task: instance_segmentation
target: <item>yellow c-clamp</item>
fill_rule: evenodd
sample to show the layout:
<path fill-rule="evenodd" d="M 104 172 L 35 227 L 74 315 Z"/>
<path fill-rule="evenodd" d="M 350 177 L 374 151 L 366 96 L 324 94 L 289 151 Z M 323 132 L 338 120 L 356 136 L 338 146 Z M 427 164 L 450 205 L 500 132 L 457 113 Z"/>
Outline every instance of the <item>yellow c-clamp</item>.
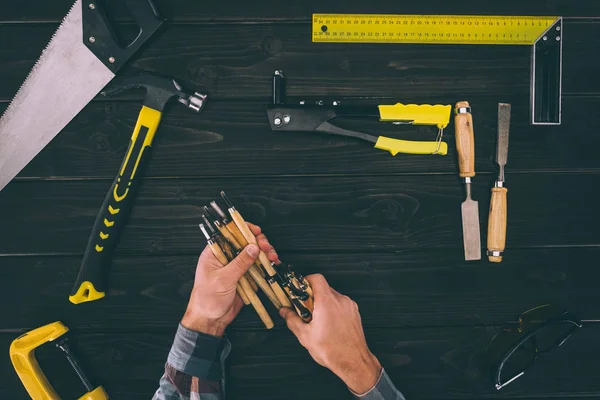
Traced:
<path fill-rule="evenodd" d="M 78 400 L 108 400 L 109 397 L 102 386 L 94 388 L 88 380 L 74 355 L 69 348 L 65 338 L 56 341 L 69 330 L 63 323 L 57 321 L 33 330 L 20 336 L 12 342 L 9 351 L 11 361 L 15 369 L 25 388 L 33 400 L 60 400 L 60 398 L 42 371 L 35 357 L 35 349 L 48 342 L 55 342 L 56 347 L 64 352 L 69 362 L 88 391 L 87 393 L 78 398 Z"/>

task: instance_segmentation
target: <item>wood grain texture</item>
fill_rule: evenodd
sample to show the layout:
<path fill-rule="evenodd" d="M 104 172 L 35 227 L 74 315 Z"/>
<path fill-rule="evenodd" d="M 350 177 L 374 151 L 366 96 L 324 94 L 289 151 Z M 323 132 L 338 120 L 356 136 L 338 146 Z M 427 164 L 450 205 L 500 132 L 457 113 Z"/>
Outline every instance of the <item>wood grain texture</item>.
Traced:
<path fill-rule="evenodd" d="M 561 305 L 585 320 L 600 320 L 600 312 L 597 305 L 600 300 L 596 285 L 600 274 L 594 266 L 600 252 L 598 248 L 563 249 L 511 250 L 500 266 L 485 261 L 474 263 L 465 262 L 462 250 L 448 251 L 369 253 L 342 253 L 330 251 L 320 254 L 279 252 L 283 260 L 292 264 L 303 274 L 321 272 L 335 289 L 353 298 L 359 304 L 365 326 L 372 328 L 415 326 L 472 325 L 503 323 L 516 320 L 519 314 L 537 305 L 551 303 Z M 97 302 L 74 306 L 67 299 L 81 261 L 81 257 L 0 257 L 0 277 L 3 282 L 10 282 L 10 287 L 0 292 L 0 301 L 7 304 L 27 293 L 27 307 L 5 307 L 0 325 L 0 330 L 34 328 L 46 322 L 47 318 L 60 319 L 75 329 L 134 331 L 170 327 L 176 324 L 183 315 L 192 286 L 198 255 L 180 256 L 115 257 L 111 269 L 107 297 Z M 262 329 L 252 309 L 246 307 L 232 326 L 233 330 Z M 284 327 L 283 322 L 271 306 L 266 304 L 278 328 Z"/>
<path fill-rule="evenodd" d="M 569 396 L 598 396 L 600 389 L 595 365 L 586 355 L 600 351 L 597 337 L 600 332 L 599 324 L 588 324 L 565 345 L 540 361 L 531 372 L 501 392 L 494 389 L 480 360 L 482 354 L 495 331 L 493 327 L 383 329 L 366 331 L 366 339 L 388 373 L 408 399 L 517 398 L 532 396 L 539 398 L 563 398 Z M 233 332 L 228 336 L 233 345 L 228 372 L 228 396 L 235 399 L 352 399 L 345 387 L 333 374 L 314 363 L 290 332 L 284 329 L 276 331 Z M 78 354 L 95 382 L 102 383 L 112 399 L 128 399 L 149 398 L 156 389 L 174 332 L 174 328 L 167 330 L 129 333 L 109 332 L 72 332 Z M 73 383 L 76 378 L 67 368 L 46 368 L 55 386 L 75 390 Z M 16 378 L 4 382 L 0 391 L 1 398 L 19 399 L 24 397 L 21 385 Z M 53 351 L 40 358 L 41 366 L 62 365 Z M 15 335 L 1 334 L 0 345 L 6 348 Z M 8 358 L 2 358 L 3 368 L 10 369 Z"/>
<path fill-rule="evenodd" d="M 210 96 L 206 109 L 197 116 L 176 105 L 169 108 L 159 130 L 147 176 L 112 265 L 106 299 L 76 306 L 66 300 L 78 271 L 93 220 L 125 153 L 143 93 L 135 90 L 113 99 L 96 99 L 0 194 L 0 302 L 5 305 L 0 322 L 0 347 L 5 349 L 19 333 L 59 319 L 71 327 L 75 347 L 93 383 L 105 385 L 112 399 L 149 399 L 156 388 L 178 322 L 183 314 L 193 282 L 195 264 L 205 243 L 197 229 L 202 206 L 225 189 L 246 218 L 261 225 L 283 259 L 305 274 L 322 272 L 335 288 L 359 303 L 369 344 L 408 399 L 447 400 L 470 399 L 567 399 L 600 398 L 597 362 L 600 327 L 597 261 L 600 255 L 599 215 L 596 207 L 598 173 L 600 82 L 597 78 L 597 42 L 600 32 L 598 1 L 543 0 L 491 2 L 405 2 L 340 0 L 291 2 L 200 2 L 188 0 L 156 0 L 159 9 L 170 19 L 118 78 L 146 69 L 175 77 Z M 289 100 L 322 99 L 378 104 L 401 102 L 451 104 L 468 99 L 474 110 L 477 173 L 473 196 L 480 204 L 481 231 L 486 232 L 490 188 L 496 175 L 494 163 L 498 101 L 513 104 L 508 175 L 512 192 L 507 252 L 501 265 L 464 262 L 459 209 L 465 193 L 458 176 L 453 125 L 447 127 L 445 140 L 450 146 L 447 157 L 414 156 L 393 157 L 352 139 L 314 134 L 272 134 L 264 114 L 271 90 L 271 75 L 276 67 L 286 70 Z M 563 126 L 533 127 L 528 124 L 530 48 L 507 46 L 351 45 L 310 43 L 310 19 L 312 12 L 523 15 L 564 15 L 564 26 Z M 286 328 L 280 317 L 268 306 L 276 327 L 266 332 L 251 307 L 245 307 L 228 332 L 234 347 L 228 369 L 228 397 L 235 399 L 351 399 L 342 382 L 314 363 Z M 556 303 L 586 320 L 584 328 L 562 349 L 543 358 L 528 374 L 501 392 L 493 390 L 478 359 L 496 329 L 535 305 Z M 73 1 L 6 0 L 0 14 L 0 86 L 0 113 L 4 110 Z M 83 392 L 65 360 L 49 350 L 41 350 L 41 365 L 64 398 L 75 398 Z M 351 126 L 367 132 L 411 140 L 432 140 L 436 133 L 426 127 L 395 126 L 354 120 Z M 0 399 L 25 399 L 25 393 L 6 357 L 0 357 Z M 127 21 L 125 14 L 117 13 L 116 20 Z"/>
<path fill-rule="evenodd" d="M 524 46 L 399 45 L 311 43 L 309 24 L 241 24 L 169 25 L 135 56 L 119 75 L 124 77 L 140 70 L 146 70 L 180 78 L 214 98 L 260 98 L 267 102 L 271 89 L 271 77 L 275 69 L 283 69 L 289 78 L 287 86 L 289 96 L 331 96 L 404 97 L 407 101 L 416 96 L 427 96 L 432 103 L 442 96 L 452 96 L 453 102 L 473 96 L 493 93 L 499 100 L 504 101 L 503 97 L 518 94 L 529 99 L 530 64 L 531 48 Z M 10 41 L 3 42 L 0 52 L 3 61 L 0 65 L 0 99 L 7 101 L 15 94 L 56 28 L 53 24 L 34 25 L 0 24 L 0 37 L 12 37 Z M 600 86 L 592 64 L 579 62 L 579 54 L 590 54 L 600 31 L 600 23 L 575 20 L 564 22 L 565 37 L 574 38 L 565 42 L 563 77 L 563 95 L 599 94 Z"/>
<path fill-rule="evenodd" d="M 434 175 L 429 176 L 347 177 L 264 178 L 260 179 L 244 178 L 222 180 L 204 179 L 146 179 L 142 184 L 134 207 L 116 250 L 117 254 L 142 255 L 196 254 L 204 245 L 197 227 L 203 205 L 216 198 L 220 190 L 225 190 L 248 221 L 260 224 L 281 251 L 316 251 L 337 250 L 354 251 L 447 249 L 451 251 L 462 249 L 460 205 L 464 198 L 464 189 L 457 175 Z M 110 181 L 84 181 L 19 182 L 8 185 L 0 194 L 0 209 L 5 210 L 0 228 L 0 254 L 68 253 L 82 254 L 93 222 Z M 519 248 L 558 246 L 597 246 L 600 242 L 599 224 L 595 203 L 590 201 L 596 191 L 588 182 L 598 179 L 598 173 L 571 174 L 508 174 L 507 181 L 511 182 L 511 218 L 508 222 L 508 247 Z M 480 176 L 473 186 L 473 198 L 479 202 L 481 229 L 485 233 L 490 189 L 496 176 Z"/>
<path fill-rule="evenodd" d="M 373 149 L 366 143 L 355 139 L 312 133 L 272 133 L 269 127 L 263 102 L 227 101 L 209 101 L 205 110 L 199 116 L 175 104 L 168 109 L 159 128 L 146 173 L 147 177 L 199 176 L 204 177 L 327 174 L 387 174 L 458 172 L 453 122 L 446 128 L 444 139 L 449 144 L 449 154 L 445 156 L 390 155 Z M 140 103 L 92 103 L 62 131 L 20 174 L 20 178 L 51 177 L 87 177 L 114 179 L 125 154 L 140 107 Z M 600 121 L 589 117 L 589 110 L 600 108 L 600 98 L 565 98 L 563 104 L 563 125 L 545 127 L 529 125 L 528 97 L 512 95 L 507 100 L 513 104 L 508 172 L 577 171 L 585 168 L 600 169 L 596 150 L 600 145 L 600 136 L 591 133 L 600 130 Z M 476 144 L 475 154 L 478 173 L 495 173 L 495 142 L 497 135 L 497 97 L 489 95 L 470 99 L 475 117 Z M 436 134 L 430 127 L 397 126 L 383 123 L 354 121 L 344 126 L 370 133 L 412 140 L 434 139 Z M 451 97 L 439 101 L 453 105 Z M 424 96 L 415 101 L 428 102 Z"/>
<path fill-rule="evenodd" d="M 579 17 L 594 16 L 598 14 L 597 3 L 593 0 L 579 0 L 575 2 L 567 0 L 530 0 L 526 2 L 515 0 L 491 3 L 450 3 L 439 0 L 431 0 L 427 4 L 416 2 L 400 3 L 378 0 L 368 2 L 331 0 L 326 3 L 316 0 L 288 3 L 283 8 L 281 3 L 274 0 L 264 0 L 258 3 L 250 3 L 238 0 L 225 3 L 216 2 L 200 3 L 183 0 L 153 0 L 159 11 L 171 21 L 198 22 L 207 22 L 229 20 L 238 21 L 259 20 L 268 20 L 277 21 L 282 20 L 305 21 L 311 17 L 312 13 L 381 13 L 404 14 L 430 14 L 433 10 L 439 14 L 515 15 L 516 11 L 521 15 L 560 15 L 566 17 Z M 21 21 L 60 22 L 72 4 L 73 0 L 55 0 L 51 4 L 34 0 L 7 0 L 4 11 L 0 16 L 0 22 Z M 125 13 L 118 13 L 115 17 L 119 20 L 130 21 Z"/>

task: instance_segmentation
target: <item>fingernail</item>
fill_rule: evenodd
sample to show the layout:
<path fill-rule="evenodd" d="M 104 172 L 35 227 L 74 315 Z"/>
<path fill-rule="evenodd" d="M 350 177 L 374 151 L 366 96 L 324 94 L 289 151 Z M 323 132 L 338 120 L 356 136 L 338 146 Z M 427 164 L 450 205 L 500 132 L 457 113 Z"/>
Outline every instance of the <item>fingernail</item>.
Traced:
<path fill-rule="evenodd" d="M 259 253 L 259 249 L 256 245 L 252 244 L 251 244 L 247 246 L 246 249 L 247 254 L 254 258 L 256 258 L 257 257 Z"/>
<path fill-rule="evenodd" d="M 279 313 L 282 318 L 284 318 L 286 313 L 286 311 L 285 307 L 281 307 L 279 310 Z"/>

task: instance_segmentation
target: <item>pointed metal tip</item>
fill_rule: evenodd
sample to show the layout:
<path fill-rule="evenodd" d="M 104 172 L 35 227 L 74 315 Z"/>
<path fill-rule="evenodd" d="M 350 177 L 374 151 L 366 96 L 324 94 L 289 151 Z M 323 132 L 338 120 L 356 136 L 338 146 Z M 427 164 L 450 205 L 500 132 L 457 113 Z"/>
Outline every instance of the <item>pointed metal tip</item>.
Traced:
<path fill-rule="evenodd" d="M 224 222 L 228 220 L 227 216 L 225 213 L 215 201 L 211 201 L 210 204 L 212 208 L 219 216 Z"/>
<path fill-rule="evenodd" d="M 206 226 L 211 233 L 212 234 L 216 233 L 215 232 L 215 230 L 205 214 L 202 214 L 201 217 L 203 219 L 204 223 L 203 225 Z"/>
<path fill-rule="evenodd" d="M 227 196 L 224 191 L 221 191 L 220 195 L 229 208 L 235 208 L 232 203 Z"/>
<path fill-rule="evenodd" d="M 211 237 L 206 230 L 204 224 L 199 224 L 200 229 L 204 235 L 207 241 L 211 239 Z"/>

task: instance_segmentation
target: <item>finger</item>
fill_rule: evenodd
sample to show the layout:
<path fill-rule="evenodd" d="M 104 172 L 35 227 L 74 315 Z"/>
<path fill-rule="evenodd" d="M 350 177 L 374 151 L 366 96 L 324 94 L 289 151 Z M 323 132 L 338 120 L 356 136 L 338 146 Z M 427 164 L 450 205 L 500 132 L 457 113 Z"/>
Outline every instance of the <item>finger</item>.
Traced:
<path fill-rule="evenodd" d="M 208 267 L 217 268 L 221 268 L 222 266 L 221 264 L 212 252 L 212 250 L 207 246 L 206 246 L 199 257 L 197 267 L 203 266 Z"/>
<path fill-rule="evenodd" d="M 258 244 L 261 249 L 267 256 L 269 260 L 269 261 L 277 263 L 279 260 L 278 254 L 274 248 L 270 243 L 264 234 L 261 234 L 256 237 L 257 239 Z"/>
<path fill-rule="evenodd" d="M 260 234 L 261 234 L 262 230 L 261 229 L 258 225 L 253 224 L 249 222 L 246 222 L 248 226 L 254 235 L 256 236 Z"/>
<path fill-rule="evenodd" d="M 297 314 L 294 310 L 286 307 L 282 307 L 279 311 L 280 315 L 286 322 L 287 326 L 294 335 L 299 338 L 299 337 L 307 326 Z"/>
<path fill-rule="evenodd" d="M 238 294 L 236 294 L 233 305 L 233 315 L 236 316 L 244 306 L 243 300 L 241 298 Z"/>
<path fill-rule="evenodd" d="M 230 280 L 231 278 L 231 283 L 236 283 L 246 272 L 254 262 L 258 256 L 259 252 L 258 246 L 251 244 L 245 247 L 231 262 L 222 269 L 223 274 L 225 274 Z"/>
<path fill-rule="evenodd" d="M 314 274 L 304 277 L 309 283 L 313 291 L 315 303 L 319 297 L 324 296 L 331 295 L 333 289 L 329 285 L 327 281 L 323 275 L 319 274 Z"/>

